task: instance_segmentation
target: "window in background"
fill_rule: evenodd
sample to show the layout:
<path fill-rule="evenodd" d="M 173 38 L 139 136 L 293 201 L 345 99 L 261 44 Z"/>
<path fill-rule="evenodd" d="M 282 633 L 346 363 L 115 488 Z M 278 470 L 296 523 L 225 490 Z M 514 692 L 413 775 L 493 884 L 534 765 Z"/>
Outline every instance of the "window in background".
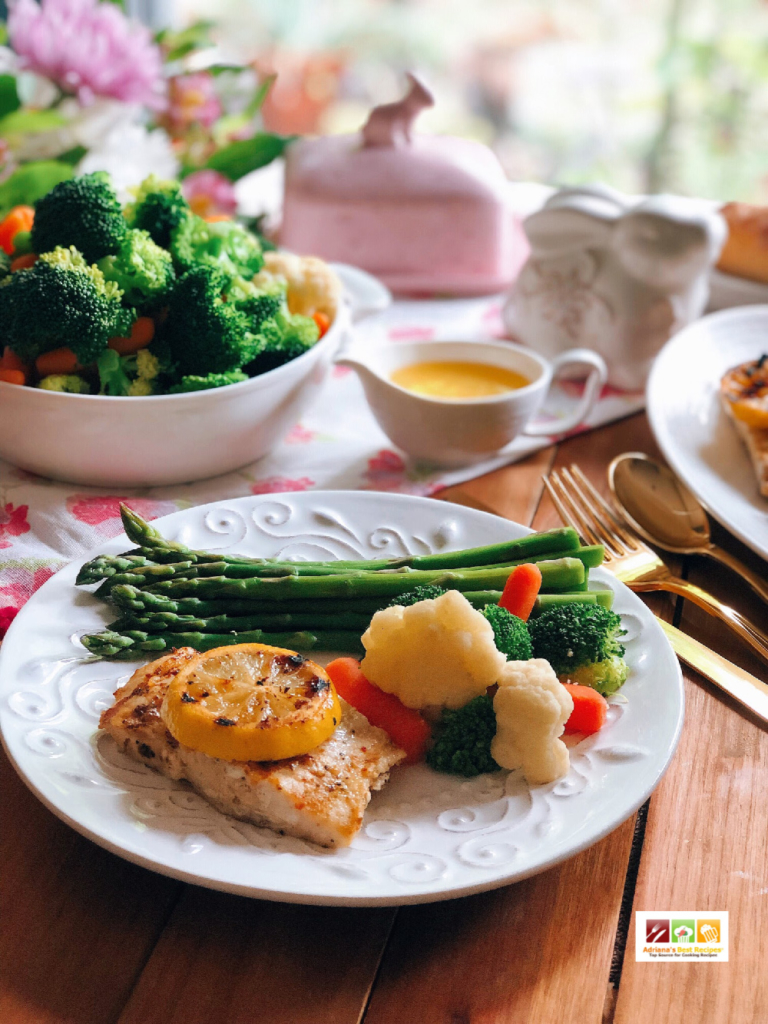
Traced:
<path fill-rule="evenodd" d="M 216 18 L 223 47 L 280 74 L 265 108 L 266 124 L 277 131 L 307 133 L 344 131 L 359 128 L 371 103 L 392 99 L 402 88 L 402 71 L 416 67 L 425 75 L 438 96 L 438 106 L 420 122 L 424 130 L 467 134 L 492 144 L 511 177 L 569 184 L 599 179 L 626 190 L 667 190 L 724 198 L 768 200 L 768 150 L 757 141 L 768 132 L 768 6 L 761 0 L 593 0 L 478 0 L 470 5 L 462 0 L 161 0 L 172 7 L 177 23 L 200 17 Z"/>

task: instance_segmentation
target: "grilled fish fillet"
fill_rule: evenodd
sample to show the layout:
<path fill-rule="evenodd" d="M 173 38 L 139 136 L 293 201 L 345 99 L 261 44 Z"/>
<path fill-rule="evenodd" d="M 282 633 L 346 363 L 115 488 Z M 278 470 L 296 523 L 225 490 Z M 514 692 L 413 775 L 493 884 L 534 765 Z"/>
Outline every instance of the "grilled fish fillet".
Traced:
<path fill-rule="evenodd" d="M 372 792 L 381 788 L 388 779 L 389 769 L 406 757 L 404 752 L 393 744 L 384 731 L 369 724 L 366 718 L 342 700 L 343 718 L 331 737 L 310 753 L 283 761 L 267 762 L 222 761 L 180 744 L 168 731 L 159 711 L 170 679 L 197 653 L 192 648 L 183 648 L 138 669 L 124 686 L 115 692 L 115 704 L 101 714 L 100 725 L 127 755 L 173 779 L 185 779 L 222 813 L 330 848 L 347 846 L 359 830 Z"/>
<path fill-rule="evenodd" d="M 746 448 L 751 459 L 760 492 L 764 496 L 768 496 L 768 428 L 752 426 L 734 416 L 730 401 L 721 395 L 722 406 L 734 425 Z"/>

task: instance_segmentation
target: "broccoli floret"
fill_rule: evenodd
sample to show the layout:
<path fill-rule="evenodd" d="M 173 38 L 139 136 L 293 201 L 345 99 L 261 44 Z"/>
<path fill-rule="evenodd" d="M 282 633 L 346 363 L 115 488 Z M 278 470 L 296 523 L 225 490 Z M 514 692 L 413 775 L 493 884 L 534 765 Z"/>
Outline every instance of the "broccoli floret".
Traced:
<path fill-rule="evenodd" d="M 177 282 L 170 294 L 168 316 L 163 328 L 163 337 L 167 342 L 178 372 L 182 376 L 204 376 L 239 369 L 256 357 L 264 343 L 262 337 L 251 332 L 249 316 L 222 300 L 221 295 L 226 280 L 223 274 L 211 267 L 199 266 L 185 273 Z"/>
<path fill-rule="evenodd" d="M 31 268 L 16 272 L 6 279 L 0 288 L 0 320 L 3 326 L 4 341 L 23 361 L 32 362 L 40 354 L 62 346 L 68 346 L 74 351 L 81 365 L 92 363 L 106 347 L 109 337 L 130 335 L 134 312 L 121 305 L 122 292 L 116 284 L 106 281 L 97 266 L 89 266 L 77 250 L 72 247 L 56 249 L 41 256 Z"/>
<path fill-rule="evenodd" d="M 133 377 L 128 392 L 129 396 L 135 397 L 152 395 L 158 393 L 158 379 L 162 372 L 161 360 L 147 348 L 138 351 L 134 356 L 124 357 L 122 361 L 123 369 L 129 378 Z"/>
<path fill-rule="evenodd" d="M 90 394 L 90 387 L 86 381 L 77 375 L 69 375 L 57 374 L 55 375 L 49 375 L 39 381 L 37 387 L 45 390 L 61 392 L 73 394 Z"/>
<path fill-rule="evenodd" d="M 399 596 L 391 601 L 386 607 L 400 606 L 407 607 L 425 600 L 436 599 L 447 591 L 443 588 L 435 584 L 419 586 Z"/>
<path fill-rule="evenodd" d="M 498 766 L 491 756 L 490 749 L 496 730 L 496 719 L 492 699 L 485 694 L 475 698 L 459 709 L 443 711 L 434 745 L 426 754 L 426 761 L 435 770 L 469 777 L 498 770 Z"/>
<path fill-rule="evenodd" d="M 569 604 L 549 608 L 528 623 L 528 628 L 532 642 L 534 657 L 548 660 L 558 676 L 565 676 L 574 681 L 583 681 L 575 677 L 579 669 L 592 669 L 583 673 L 583 679 L 594 679 L 597 690 L 604 686 L 612 687 L 606 692 L 612 692 L 625 682 L 628 671 L 623 659 L 625 649 L 619 639 L 626 631 L 622 629 L 620 616 L 598 604 Z"/>
<path fill-rule="evenodd" d="M 189 213 L 172 232 L 170 250 L 180 270 L 184 271 L 200 265 L 214 267 L 225 273 L 230 281 L 238 277 L 251 278 L 261 269 L 264 261 L 258 239 L 235 221 L 208 222 L 195 214 Z"/>
<path fill-rule="evenodd" d="M 567 673 L 567 680 L 563 674 L 562 679 L 568 682 L 592 687 L 606 697 L 617 691 L 625 682 L 629 673 L 629 667 L 623 659 L 616 654 L 601 661 L 582 666 Z"/>
<path fill-rule="evenodd" d="M 203 376 L 188 375 L 183 377 L 179 383 L 168 389 L 168 393 L 175 394 L 185 393 L 216 388 L 245 381 L 249 379 L 246 373 L 238 370 L 234 370 L 223 373 L 214 373 Z"/>
<path fill-rule="evenodd" d="M 0 281 L 1 281 L 10 275 L 10 271 L 11 257 L 0 247 Z"/>
<path fill-rule="evenodd" d="M 167 250 L 170 245 L 172 232 L 191 212 L 188 203 L 182 194 L 178 182 L 158 179 L 155 175 L 151 175 L 140 184 L 133 203 L 126 206 L 125 217 L 131 227 L 147 231 L 156 244 Z"/>
<path fill-rule="evenodd" d="M 32 237 L 33 251 L 40 254 L 49 252 L 59 246 L 75 246 L 90 264 L 119 250 L 127 229 L 126 221 L 108 175 L 100 171 L 59 183 L 36 203 Z"/>
<path fill-rule="evenodd" d="M 286 288 L 277 283 L 266 289 L 242 278 L 234 278 L 228 287 L 226 300 L 238 309 L 248 314 L 251 319 L 251 329 L 257 332 L 265 321 L 276 316 L 279 311 L 286 309 Z"/>
<path fill-rule="evenodd" d="M 20 231 L 14 234 L 12 241 L 13 249 L 13 258 L 14 258 L 34 252 L 32 245 L 31 231 Z"/>
<path fill-rule="evenodd" d="M 175 278 L 173 263 L 169 253 L 154 242 L 146 230 L 128 230 L 117 254 L 104 257 L 97 264 L 107 280 L 115 282 L 124 292 L 126 302 L 137 307 L 155 303 L 168 291 Z"/>
<path fill-rule="evenodd" d="M 105 349 L 97 359 L 97 367 L 100 383 L 100 394 L 114 396 L 126 396 L 130 394 L 132 381 L 127 369 L 131 366 L 132 357 L 120 357 L 117 352 L 111 349 Z"/>
<path fill-rule="evenodd" d="M 532 642 L 526 623 L 521 619 L 500 606 L 495 604 L 488 604 L 483 608 L 482 613 L 492 626 L 496 646 L 499 651 L 506 655 L 508 661 L 517 661 L 530 660 L 532 656 Z"/>
<path fill-rule="evenodd" d="M 314 320 L 300 314 L 291 314 L 281 309 L 276 315 L 263 323 L 260 329 L 260 336 L 263 340 L 259 356 L 245 368 L 250 375 L 254 376 L 283 365 L 308 351 L 318 341 L 319 329 Z"/>

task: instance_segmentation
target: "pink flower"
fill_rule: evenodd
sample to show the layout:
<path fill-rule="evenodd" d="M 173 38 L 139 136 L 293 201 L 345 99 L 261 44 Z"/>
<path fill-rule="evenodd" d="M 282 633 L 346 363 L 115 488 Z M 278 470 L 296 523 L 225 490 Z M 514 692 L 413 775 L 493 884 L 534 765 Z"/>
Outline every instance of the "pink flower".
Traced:
<path fill-rule="evenodd" d="M 175 76 L 169 82 L 169 103 L 167 111 L 168 126 L 172 135 L 182 134 L 195 123 L 209 129 L 222 114 L 222 105 L 216 93 L 213 76 L 208 72 L 204 71 L 190 74 Z"/>
<path fill-rule="evenodd" d="M 4 636 L 9 626 L 24 604 L 40 586 L 52 576 L 55 570 L 50 567 L 42 567 L 33 571 L 26 568 L 16 566 L 6 572 L 12 582 L 6 586 L 0 586 L 0 639 Z"/>
<path fill-rule="evenodd" d="M 128 19 L 117 5 L 95 0 L 31 0 L 12 0 L 7 24 L 10 42 L 25 68 L 52 80 L 65 92 L 77 94 L 81 102 L 87 103 L 95 96 L 105 96 L 158 108 L 164 105 L 161 53 L 147 28 Z"/>
<path fill-rule="evenodd" d="M 4 507 L 0 507 L 0 549 L 9 548 L 12 544 L 7 538 L 13 536 L 18 536 L 29 531 L 30 527 L 27 519 L 28 505 L 15 506 L 8 502 Z"/>
<path fill-rule="evenodd" d="M 230 180 L 215 170 L 201 170 L 192 173 L 185 178 L 182 184 L 182 190 L 193 211 L 201 217 L 206 217 L 214 215 L 233 215 L 237 208 L 237 200 L 234 187 Z"/>
<path fill-rule="evenodd" d="M 314 481 L 308 477 L 294 478 L 294 479 L 277 476 L 272 476 L 256 482 L 251 488 L 251 492 L 256 495 L 274 493 L 304 491 L 314 486 Z"/>
<path fill-rule="evenodd" d="M 0 608 L 0 640 L 4 637 L 11 623 L 21 609 L 19 607 L 5 606 Z"/>
<path fill-rule="evenodd" d="M 99 528 L 99 533 L 105 536 L 117 536 L 122 530 L 120 519 L 120 505 L 124 503 L 144 518 L 150 520 L 177 510 L 177 505 L 173 502 L 108 495 L 104 496 L 92 496 L 81 494 L 70 495 L 66 503 L 68 511 L 80 522 Z"/>
<path fill-rule="evenodd" d="M 368 460 L 368 467 L 365 475 L 370 479 L 374 479 L 383 475 L 388 476 L 393 474 L 402 474 L 405 470 L 405 463 L 401 456 L 392 450 L 382 449 L 375 456 Z"/>
<path fill-rule="evenodd" d="M 290 444 L 303 444 L 312 442 L 317 436 L 316 432 L 305 427 L 299 423 L 293 427 L 285 439 L 285 443 Z"/>

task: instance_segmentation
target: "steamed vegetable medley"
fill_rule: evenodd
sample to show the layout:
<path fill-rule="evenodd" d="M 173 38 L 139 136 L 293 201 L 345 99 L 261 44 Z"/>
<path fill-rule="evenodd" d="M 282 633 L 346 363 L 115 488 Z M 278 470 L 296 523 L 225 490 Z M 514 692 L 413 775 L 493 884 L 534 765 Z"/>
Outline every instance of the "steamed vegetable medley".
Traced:
<path fill-rule="evenodd" d="M 132 203 L 122 209 L 107 174 L 94 173 L 58 184 L 32 208 L 16 207 L 0 225 L 0 381 L 67 393 L 130 396 L 183 393 L 237 383 L 277 367 L 305 353 L 332 324 L 341 288 L 332 270 L 319 260 L 263 251 L 258 238 L 234 220 L 200 218 L 188 207 L 177 182 L 147 178 L 138 190 Z"/>
<path fill-rule="evenodd" d="M 502 768 L 520 769 L 531 784 L 549 783 L 568 771 L 569 756 L 563 733 L 593 734 L 606 723 L 608 700 L 628 679 L 620 617 L 611 610 L 613 591 L 588 589 L 589 569 L 603 561 L 601 546 L 582 546 L 572 528 L 559 529 L 477 549 L 397 559 L 348 562 L 293 562 L 205 553 L 168 541 L 125 506 L 122 521 L 136 548 L 120 556 L 99 556 L 80 569 L 78 585 L 100 583 L 96 593 L 119 609 L 119 617 L 105 630 L 81 638 L 89 652 L 123 660 L 189 646 L 201 651 L 233 644 L 258 643 L 291 650 L 351 650 L 364 655 L 332 660 L 326 670 L 340 697 L 387 733 L 411 763 L 424 759 L 436 770 L 470 777 Z"/>

